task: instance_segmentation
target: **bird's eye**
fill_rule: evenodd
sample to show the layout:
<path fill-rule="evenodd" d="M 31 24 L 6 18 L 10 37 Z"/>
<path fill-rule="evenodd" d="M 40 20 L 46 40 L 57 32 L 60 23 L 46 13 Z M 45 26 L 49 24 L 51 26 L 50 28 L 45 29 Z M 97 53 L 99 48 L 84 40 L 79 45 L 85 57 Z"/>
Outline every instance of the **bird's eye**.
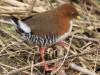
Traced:
<path fill-rule="evenodd" d="M 73 12 L 70 13 L 72 14 L 70 15 L 75 16 L 75 13 Z"/>

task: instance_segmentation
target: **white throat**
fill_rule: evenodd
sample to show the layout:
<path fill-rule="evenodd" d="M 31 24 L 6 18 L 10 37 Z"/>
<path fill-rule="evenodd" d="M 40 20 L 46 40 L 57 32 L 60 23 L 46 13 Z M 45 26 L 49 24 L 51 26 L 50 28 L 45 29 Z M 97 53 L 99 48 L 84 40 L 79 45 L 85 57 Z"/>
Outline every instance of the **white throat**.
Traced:
<path fill-rule="evenodd" d="M 55 41 L 58 42 L 59 42 L 68 37 L 68 36 L 71 32 L 72 31 L 73 21 L 70 21 L 70 30 L 69 28 L 68 32 L 64 33 L 61 37 L 57 37 L 59 38 Z"/>

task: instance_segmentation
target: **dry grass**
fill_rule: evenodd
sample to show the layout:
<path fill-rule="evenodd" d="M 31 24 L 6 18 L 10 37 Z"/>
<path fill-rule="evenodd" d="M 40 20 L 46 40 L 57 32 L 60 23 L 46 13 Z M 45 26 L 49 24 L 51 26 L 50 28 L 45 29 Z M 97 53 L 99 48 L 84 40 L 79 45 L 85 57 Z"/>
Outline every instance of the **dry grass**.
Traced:
<path fill-rule="evenodd" d="M 0 75 L 4 75 L 2 74 L 8 75 L 12 74 L 13 75 L 17 75 L 14 73 L 17 73 L 19 75 L 62 75 L 86 75 L 100 75 L 100 1 L 98 0 L 72 0 L 73 4 L 75 5 L 79 12 L 83 17 L 81 21 L 78 20 L 77 19 L 73 28 L 73 31 L 68 39 L 64 40 L 69 43 L 70 47 L 69 48 L 69 55 L 65 58 L 64 56 L 68 52 L 59 46 L 57 46 L 57 49 L 49 48 L 45 53 L 45 58 L 49 61 L 43 62 L 42 62 L 38 46 L 35 46 L 30 43 L 24 42 L 23 41 L 20 35 L 17 33 L 16 32 L 14 27 L 8 24 L 12 24 L 9 21 L 9 17 L 11 14 L 16 16 L 20 18 L 24 18 L 30 15 L 33 15 L 38 12 L 43 12 L 51 9 L 65 2 L 65 0 L 51 0 L 54 2 L 52 2 L 48 0 L 33 0 L 31 3 L 31 0 L 0 0 L 0 44 Z M 56 70 L 51 72 L 48 72 L 44 71 L 44 64 L 55 63 L 53 62 L 61 63 L 65 59 L 67 59 L 63 62 L 63 66 Z M 80 67 L 80 69 L 77 69 L 77 67 Z M 33 13 L 30 12 L 34 11 L 33 12 Z M 84 69 L 82 68 L 83 66 L 84 68 Z M 19 2 L 22 1 L 24 2 Z M 74 62 L 74 66 L 73 64 Z"/>

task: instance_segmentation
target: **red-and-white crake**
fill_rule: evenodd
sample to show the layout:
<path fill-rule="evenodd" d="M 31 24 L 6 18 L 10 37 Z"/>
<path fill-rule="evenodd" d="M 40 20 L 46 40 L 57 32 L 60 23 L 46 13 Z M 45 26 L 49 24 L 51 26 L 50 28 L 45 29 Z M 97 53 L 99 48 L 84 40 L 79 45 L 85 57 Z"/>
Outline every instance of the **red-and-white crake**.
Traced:
<path fill-rule="evenodd" d="M 35 15 L 23 20 L 20 20 L 13 16 L 12 17 L 11 21 L 13 24 L 14 25 L 18 28 L 17 29 L 20 33 L 26 40 L 30 41 L 35 44 L 39 46 L 41 50 L 41 52 L 42 60 L 45 61 L 44 57 L 44 53 L 46 49 L 50 46 L 56 44 L 54 45 L 59 44 L 57 43 L 61 41 L 66 38 L 67 38 L 70 33 L 72 29 L 72 20 L 76 18 L 78 15 L 78 13 L 74 5 L 70 4 L 66 4 L 68 3 L 64 4 L 58 7 L 48 11 L 41 13 L 35 14 Z M 49 71 L 54 69 L 58 67 L 56 66 L 55 66 L 52 68 L 48 68 L 47 64 L 46 66 L 45 64 L 45 70 Z"/>

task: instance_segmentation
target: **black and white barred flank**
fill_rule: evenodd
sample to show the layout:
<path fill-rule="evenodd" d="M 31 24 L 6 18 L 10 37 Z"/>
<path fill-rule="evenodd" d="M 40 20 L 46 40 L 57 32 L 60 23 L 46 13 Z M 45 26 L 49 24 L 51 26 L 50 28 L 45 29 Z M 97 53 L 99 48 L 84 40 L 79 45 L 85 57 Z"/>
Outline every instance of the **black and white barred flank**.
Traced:
<path fill-rule="evenodd" d="M 33 43 L 34 44 L 41 46 L 46 46 L 56 43 L 56 41 L 58 37 L 58 35 L 57 34 L 53 35 L 49 33 L 48 35 L 45 35 L 45 37 L 40 37 L 37 35 L 33 33 L 32 32 L 30 27 L 26 24 L 20 20 L 19 21 L 16 17 L 12 16 L 12 20 L 11 21 L 13 25 L 15 25 L 20 32 L 21 34 L 25 39 L 26 40 L 27 40 Z"/>
<path fill-rule="evenodd" d="M 57 35 L 47 35 L 43 38 L 36 35 L 32 33 L 22 33 L 23 37 L 27 40 L 33 43 L 34 44 L 36 44 L 40 46 L 47 46 L 55 43 L 58 37 Z"/>

